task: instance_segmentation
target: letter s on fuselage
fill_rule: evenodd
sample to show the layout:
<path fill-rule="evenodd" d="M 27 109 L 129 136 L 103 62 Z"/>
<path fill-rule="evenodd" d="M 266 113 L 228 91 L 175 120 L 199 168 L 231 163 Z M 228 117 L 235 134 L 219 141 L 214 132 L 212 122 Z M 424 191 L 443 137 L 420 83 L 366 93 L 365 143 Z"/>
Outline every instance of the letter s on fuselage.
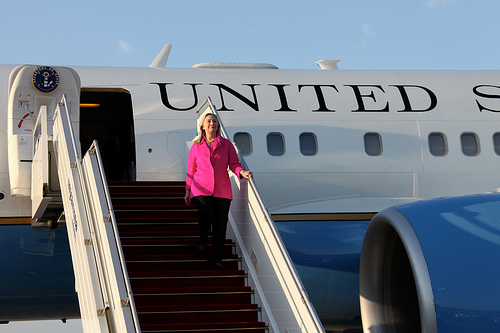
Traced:
<path fill-rule="evenodd" d="M 482 89 L 484 88 L 489 89 L 487 88 L 492 88 L 497 90 L 500 89 L 500 86 L 488 85 L 478 85 L 473 88 L 474 93 L 478 96 L 481 97 L 489 99 L 500 99 L 500 95 L 496 95 L 483 92 Z M 484 106 L 477 100 L 476 101 L 480 112 L 484 111 L 499 112 L 500 112 L 500 109 L 494 109 L 488 108 Z M 500 91 L 497 92 L 500 93 Z"/>

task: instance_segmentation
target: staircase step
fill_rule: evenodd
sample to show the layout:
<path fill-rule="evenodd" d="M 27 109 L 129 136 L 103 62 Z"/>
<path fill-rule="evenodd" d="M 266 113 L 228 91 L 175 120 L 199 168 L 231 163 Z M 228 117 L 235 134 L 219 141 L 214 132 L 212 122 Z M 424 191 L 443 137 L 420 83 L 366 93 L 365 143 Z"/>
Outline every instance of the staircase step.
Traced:
<path fill-rule="evenodd" d="M 176 261 L 206 261 L 206 259 L 200 257 L 196 254 L 152 254 L 148 255 L 127 255 L 127 262 L 147 262 Z M 231 254 L 224 257 L 225 260 L 239 261 L 239 256 L 236 254 Z"/>
<path fill-rule="evenodd" d="M 175 321 L 179 323 L 201 323 L 214 321 L 229 322 L 249 322 L 253 321 L 257 323 L 260 309 L 256 308 L 242 308 L 240 309 L 224 309 L 202 310 L 191 310 L 159 311 L 155 311 L 139 312 L 139 321 L 143 324 L 162 324 Z"/>
<path fill-rule="evenodd" d="M 183 237 L 167 237 L 169 236 L 161 237 L 127 237 L 121 238 L 122 244 L 126 246 L 130 246 L 134 245 L 147 247 L 148 246 L 158 247 L 167 246 L 192 246 L 196 247 L 199 242 L 199 238 L 194 236 L 187 235 Z M 235 246 L 230 240 L 226 240 L 225 248 L 231 248 Z M 207 245 L 210 245 L 210 239 L 208 239 Z"/>
<path fill-rule="evenodd" d="M 151 244 L 147 245 L 137 244 L 123 244 L 122 247 L 125 256 L 130 255 L 145 255 L 164 254 L 168 255 L 183 254 L 197 254 L 197 245 L 198 241 L 196 240 L 191 243 L 175 244 L 177 243 L 167 244 L 164 242 L 160 244 Z M 225 255 L 231 255 L 233 252 L 234 245 L 226 245 L 224 252 Z M 209 255 L 211 246 L 208 243 L 206 254 Z"/>
<path fill-rule="evenodd" d="M 180 294 L 187 295 L 215 294 L 247 293 L 251 291 L 250 287 L 246 286 L 224 286 L 220 285 L 216 286 L 208 287 L 204 285 L 197 285 L 199 286 L 187 287 L 168 286 L 156 287 L 158 288 L 148 287 L 138 288 L 135 290 L 136 295 L 176 295 Z M 179 304 L 174 304 L 175 307 L 182 303 L 177 303 Z M 168 306 L 166 303 L 160 306 Z M 197 303 L 191 303 L 195 305 L 200 305 Z M 213 305 L 210 302 L 209 305 Z"/>
<path fill-rule="evenodd" d="M 219 270 L 201 270 L 179 271 L 168 271 L 154 270 L 156 271 L 144 272 L 128 272 L 131 278 L 144 278 L 148 277 L 155 278 L 161 277 L 174 278 L 201 277 L 199 278 L 210 277 L 215 277 L 219 278 L 232 276 L 246 276 L 245 271 L 241 270 L 227 270 L 223 271 Z"/>
<path fill-rule="evenodd" d="M 208 271 L 203 271 L 203 275 L 188 275 L 176 277 L 177 276 L 152 276 L 142 277 L 138 276 L 130 278 L 130 282 L 133 288 L 144 288 L 148 287 L 155 288 L 162 288 L 164 285 L 175 286 L 182 288 L 196 287 L 200 285 L 203 285 L 207 287 L 211 287 L 223 285 L 228 287 L 233 286 L 239 286 L 244 285 L 247 276 L 243 274 L 234 274 L 222 276 L 206 275 Z M 228 273 L 228 270 L 224 271 Z"/>
<path fill-rule="evenodd" d="M 160 195 L 180 195 L 184 196 L 185 192 L 185 182 L 159 182 L 137 181 L 132 182 L 108 182 L 108 186 L 111 196 L 120 196 L 129 195 L 146 194 L 151 196 Z"/>
<path fill-rule="evenodd" d="M 193 221 L 197 221 L 197 217 L 191 216 L 193 214 L 189 214 L 188 216 L 179 216 L 175 217 L 167 216 L 163 216 L 159 217 L 155 216 L 136 218 L 138 217 L 129 217 L 125 214 L 122 214 L 118 218 L 115 213 L 115 217 L 118 225 L 125 225 L 133 223 L 140 224 L 168 223 L 193 223 Z"/>
<path fill-rule="evenodd" d="M 176 304 L 180 305 L 193 304 L 232 304 L 251 303 L 252 301 L 253 291 L 248 287 L 239 287 L 241 290 L 211 291 L 208 288 L 205 292 L 195 293 L 188 292 L 184 293 L 179 292 L 171 293 L 163 293 L 151 294 L 147 293 L 141 294 L 134 292 L 134 299 L 136 306 L 140 306 L 143 304 L 150 306 L 160 306 L 166 304 Z"/>
<path fill-rule="evenodd" d="M 112 199 L 112 203 L 115 208 L 122 207 L 129 209 L 136 206 L 140 207 L 143 206 L 149 206 L 153 205 L 160 206 L 173 207 L 171 208 L 180 207 L 194 209 L 194 207 L 187 206 L 184 201 L 184 197 L 174 197 L 156 196 L 152 196 L 148 195 L 146 196 L 138 196 L 116 197 Z"/>
<path fill-rule="evenodd" d="M 184 206 L 179 209 L 175 210 L 170 210 L 165 208 L 159 209 L 160 208 L 146 210 L 138 209 L 134 210 L 114 209 L 114 213 L 117 220 L 119 220 L 122 218 L 135 218 L 139 220 L 146 218 L 154 218 L 160 215 L 164 218 L 173 219 L 183 218 L 185 219 L 187 218 L 191 220 L 197 219 L 197 213 L 195 210 L 189 209 Z"/>
<path fill-rule="evenodd" d="M 119 229 L 121 235 L 141 233 L 173 232 L 177 231 L 181 231 L 198 233 L 198 223 L 190 221 L 188 222 L 180 222 L 160 221 L 142 221 L 138 222 L 126 221 L 120 220 L 122 221 L 118 221 Z"/>
<path fill-rule="evenodd" d="M 205 259 L 184 259 L 182 260 L 176 259 L 172 260 L 150 260 L 134 261 L 126 260 L 126 264 L 128 269 L 135 271 L 150 271 L 155 269 L 166 270 L 195 270 L 210 269 L 210 263 Z M 238 267 L 239 259 L 223 259 L 223 263 L 226 269 L 237 269 Z"/>
<path fill-rule="evenodd" d="M 134 200 L 133 203 L 128 204 L 126 203 L 121 203 L 117 204 L 113 203 L 114 211 L 137 211 L 144 212 L 153 211 L 158 212 L 156 211 L 165 212 L 163 211 L 172 212 L 179 211 L 183 212 L 187 211 L 191 213 L 196 213 L 196 210 L 189 207 L 183 201 L 173 202 L 175 201 L 165 202 L 164 200 L 156 202 L 150 202 L 150 200 L 145 199 L 141 201 Z"/>
<path fill-rule="evenodd" d="M 180 324 L 145 325 L 141 327 L 143 333 L 151 332 L 158 333 L 189 333 L 212 332 L 235 333 L 262 333 L 267 332 L 267 325 L 262 322 L 245 322 L 233 323 L 219 322 L 217 323 L 202 323 Z"/>
<path fill-rule="evenodd" d="M 145 230 L 141 229 L 134 231 L 125 231 L 120 228 L 120 235 L 121 239 L 171 239 L 194 238 L 199 238 L 198 232 L 194 231 L 182 230 L 183 226 L 179 226 L 176 228 L 182 228 L 175 230 Z M 159 226 L 157 229 L 161 229 Z"/>
<path fill-rule="evenodd" d="M 143 306 L 137 309 L 139 313 L 154 312 L 193 312 L 197 311 L 200 312 L 219 311 L 242 310 L 254 310 L 259 309 L 258 304 L 210 304 L 206 305 L 202 304 L 196 304 L 192 305 L 176 305 L 154 306 Z"/>

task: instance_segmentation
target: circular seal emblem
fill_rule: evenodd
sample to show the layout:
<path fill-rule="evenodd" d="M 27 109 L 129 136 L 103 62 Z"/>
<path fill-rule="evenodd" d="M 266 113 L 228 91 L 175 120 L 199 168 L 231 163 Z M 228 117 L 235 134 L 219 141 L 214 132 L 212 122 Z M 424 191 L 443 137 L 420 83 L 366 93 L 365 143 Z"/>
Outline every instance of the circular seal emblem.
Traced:
<path fill-rule="evenodd" d="M 59 83 L 59 76 L 57 72 L 53 68 L 45 66 L 37 68 L 33 75 L 32 81 L 35 87 L 40 91 L 46 93 L 54 91 L 57 87 Z"/>

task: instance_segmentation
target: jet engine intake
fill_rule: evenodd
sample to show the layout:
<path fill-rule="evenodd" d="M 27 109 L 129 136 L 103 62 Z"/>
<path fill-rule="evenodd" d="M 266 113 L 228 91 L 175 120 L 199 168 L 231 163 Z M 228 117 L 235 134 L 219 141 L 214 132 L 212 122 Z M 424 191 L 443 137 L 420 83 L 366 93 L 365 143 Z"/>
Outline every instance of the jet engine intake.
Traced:
<path fill-rule="evenodd" d="M 429 200 L 389 208 L 377 214 L 369 224 L 363 243 L 360 265 L 360 305 L 364 333 L 455 332 L 500 332 L 500 194 L 479 195 Z"/>

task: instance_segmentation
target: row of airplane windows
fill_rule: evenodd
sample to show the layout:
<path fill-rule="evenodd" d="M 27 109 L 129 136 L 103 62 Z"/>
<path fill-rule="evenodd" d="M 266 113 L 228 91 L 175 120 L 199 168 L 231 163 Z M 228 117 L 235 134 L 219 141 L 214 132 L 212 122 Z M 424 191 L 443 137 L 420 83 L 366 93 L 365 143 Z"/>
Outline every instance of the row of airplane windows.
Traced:
<path fill-rule="evenodd" d="M 434 156 L 445 156 L 448 152 L 448 147 L 447 138 L 444 133 L 436 132 L 428 134 L 428 143 L 429 153 Z M 461 134 L 460 139 L 462 153 L 466 156 L 478 156 L 480 152 L 479 136 L 472 132 L 466 132 Z M 383 152 L 382 138 L 380 134 L 373 132 L 369 132 L 364 135 L 364 145 L 365 153 L 370 156 L 380 156 Z M 300 134 L 299 141 L 300 152 L 305 156 L 313 156 L 317 154 L 318 150 L 318 142 L 315 133 L 305 132 Z M 272 156 L 280 156 L 285 154 L 285 139 L 283 134 L 275 132 L 267 134 L 267 151 Z M 252 154 L 252 139 L 250 134 L 245 132 L 239 132 L 234 135 L 234 140 L 244 157 Z M 494 147 L 496 155 L 500 155 L 500 133 L 494 133 L 493 138 Z"/>

